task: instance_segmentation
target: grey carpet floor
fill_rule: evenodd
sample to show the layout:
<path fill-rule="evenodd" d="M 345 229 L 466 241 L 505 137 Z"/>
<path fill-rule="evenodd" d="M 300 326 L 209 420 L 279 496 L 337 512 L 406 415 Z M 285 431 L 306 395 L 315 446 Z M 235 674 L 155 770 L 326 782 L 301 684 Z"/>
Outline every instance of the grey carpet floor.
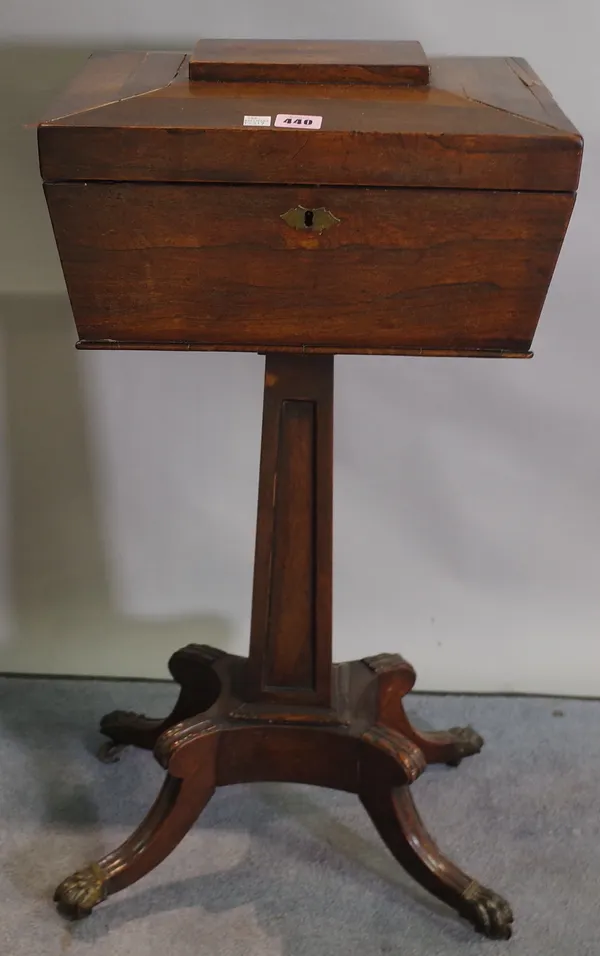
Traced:
<path fill-rule="evenodd" d="M 155 797 L 163 773 L 148 754 L 129 751 L 119 764 L 108 766 L 96 761 L 98 716 L 118 706 L 160 715 L 168 710 L 176 692 L 169 685 L 157 684 L 0 678 L 0 953 L 4 956 L 263 956 L 365 956 L 392 953 L 405 956 L 493 953 L 524 956 L 599 956 L 600 930 L 597 919 L 600 879 L 600 703 L 541 699 L 412 696 L 412 715 L 422 727 L 472 723 L 488 740 L 482 754 L 464 762 L 458 770 L 431 767 L 413 787 L 422 815 L 441 846 L 464 870 L 510 898 L 515 910 L 515 935 L 510 942 L 490 942 L 475 935 L 469 926 L 415 885 L 389 856 L 354 796 L 292 785 L 257 784 L 220 789 L 188 837 L 165 863 L 136 885 L 105 902 L 87 921 L 66 924 L 54 911 L 51 901 L 53 886 L 73 870 L 118 845 L 138 823 Z"/>

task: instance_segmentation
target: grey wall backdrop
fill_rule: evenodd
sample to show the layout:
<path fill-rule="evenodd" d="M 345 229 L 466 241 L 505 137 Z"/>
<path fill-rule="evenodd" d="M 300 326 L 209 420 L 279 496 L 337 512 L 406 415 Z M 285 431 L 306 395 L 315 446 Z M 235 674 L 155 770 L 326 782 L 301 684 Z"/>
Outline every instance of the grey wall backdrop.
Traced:
<path fill-rule="evenodd" d="M 75 334 L 39 183 L 33 124 L 45 105 L 95 47 L 189 48 L 199 36 L 417 38 L 430 53 L 511 54 L 527 58 L 586 137 L 586 158 L 578 204 L 537 336 L 533 362 L 351 358 L 337 360 L 335 650 L 339 659 L 387 650 L 401 651 L 418 666 L 422 688 L 600 694 L 600 384 L 598 379 L 599 317 L 600 112 L 598 108 L 600 8 L 593 0 L 468 0 L 277 2 L 242 0 L 207 4 L 190 0 L 104 0 L 103 4 L 70 0 L 4 0 L 0 10 L 0 460 L 0 671 L 163 676 L 169 652 L 189 640 L 209 641 L 242 653 L 247 647 L 263 361 L 254 355 L 74 353 Z"/>

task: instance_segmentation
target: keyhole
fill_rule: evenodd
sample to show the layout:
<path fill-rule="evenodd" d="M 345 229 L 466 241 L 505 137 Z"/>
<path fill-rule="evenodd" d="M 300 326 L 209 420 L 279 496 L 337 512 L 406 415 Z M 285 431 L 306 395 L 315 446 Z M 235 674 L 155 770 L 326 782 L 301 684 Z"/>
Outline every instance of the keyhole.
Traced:
<path fill-rule="evenodd" d="M 314 219 L 314 214 L 313 210 L 306 210 L 304 216 L 304 221 L 305 227 L 309 229 L 312 228 Z"/>

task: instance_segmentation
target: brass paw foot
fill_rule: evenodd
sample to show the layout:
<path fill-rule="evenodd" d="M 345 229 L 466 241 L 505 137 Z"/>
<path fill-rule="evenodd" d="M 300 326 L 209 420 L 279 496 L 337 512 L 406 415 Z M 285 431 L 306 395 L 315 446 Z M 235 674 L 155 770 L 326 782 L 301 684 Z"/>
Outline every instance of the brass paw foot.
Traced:
<path fill-rule="evenodd" d="M 131 745 L 144 749 L 152 750 L 165 725 L 165 720 L 153 719 L 134 712 L 122 711 L 114 711 L 102 718 L 100 725 L 100 732 L 110 739 L 100 750 L 98 756 L 104 762 L 115 762 L 124 748 Z"/>
<path fill-rule="evenodd" d="M 107 898 L 107 885 L 108 877 L 98 865 L 94 863 L 69 877 L 61 883 L 54 893 L 54 899 L 61 914 L 72 920 L 78 920 L 89 916 L 93 908 Z"/>
<path fill-rule="evenodd" d="M 445 762 L 450 766 L 458 766 L 463 759 L 469 756 L 479 753 L 484 745 L 484 740 L 471 726 L 457 727 L 452 728 L 448 731 L 448 735 L 453 739 L 451 757 Z"/>
<path fill-rule="evenodd" d="M 512 934 L 513 915 L 509 904 L 501 897 L 493 891 L 474 881 L 467 887 L 462 896 L 462 904 L 459 911 L 464 918 L 471 922 L 477 932 L 491 939 L 509 939 Z"/>

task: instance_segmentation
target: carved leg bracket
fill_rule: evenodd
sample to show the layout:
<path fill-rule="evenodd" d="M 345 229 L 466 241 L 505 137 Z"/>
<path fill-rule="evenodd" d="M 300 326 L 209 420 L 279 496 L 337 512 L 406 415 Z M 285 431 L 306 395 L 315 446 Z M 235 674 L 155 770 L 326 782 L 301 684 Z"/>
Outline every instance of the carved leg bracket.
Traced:
<path fill-rule="evenodd" d="M 221 650 L 202 645 L 189 645 L 174 654 L 169 662 L 169 670 L 181 689 L 177 703 L 169 716 L 163 719 L 155 719 L 133 712 L 120 710 L 109 713 L 101 720 L 100 731 L 109 739 L 102 746 L 99 752 L 100 759 L 108 763 L 115 762 L 126 747 L 131 745 L 142 749 L 153 750 L 162 733 L 177 723 L 209 709 L 218 698 L 221 691 L 221 680 L 215 668 L 226 656 Z"/>
<path fill-rule="evenodd" d="M 417 730 L 408 719 L 403 704 L 403 699 L 413 687 L 416 677 L 414 668 L 399 655 L 389 654 L 383 654 L 373 657 L 365 658 L 362 663 L 372 672 L 377 686 L 378 714 L 378 722 L 394 729 L 403 734 L 415 743 L 423 753 L 428 764 L 443 763 L 457 767 L 464 758 L 479 753 L 484 745 L 484 739 L 471 727 L 454 727 L 447 731 L 426 732 Z"/>

